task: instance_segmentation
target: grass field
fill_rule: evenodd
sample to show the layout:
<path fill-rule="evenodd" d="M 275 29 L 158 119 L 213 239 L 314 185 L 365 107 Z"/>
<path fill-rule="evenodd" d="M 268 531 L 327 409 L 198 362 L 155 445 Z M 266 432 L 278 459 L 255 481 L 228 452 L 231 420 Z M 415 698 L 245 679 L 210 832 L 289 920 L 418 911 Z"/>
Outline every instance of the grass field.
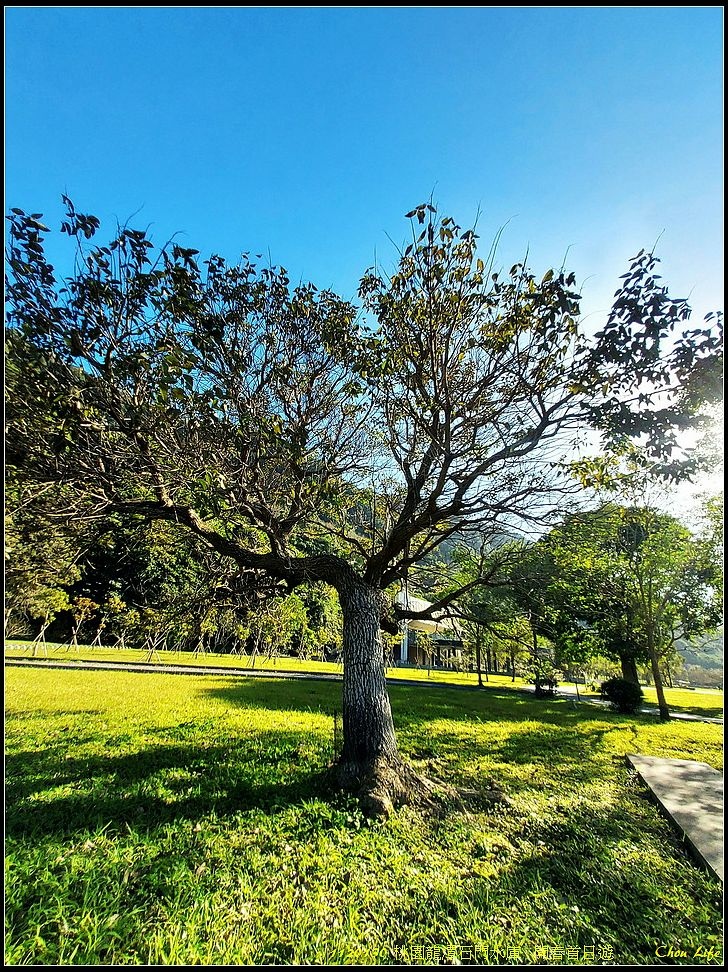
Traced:
<path fill-rule="evenodd" d="M 208 652 L 197 654 L 178 651 L 161 651 L 154 654 L 152 661 L 159 664 L 196 665 L 215 667 L 251 667 L 264 672 L 287 671 L 332 674 L 342 674 L 342 663 L 309 660 L 305 661 L 292 657 L 276 657 L 266 658 L 259 655 L 254 660 L 248 655 L 219 654 Z M 83 645 L 78 649 L 70 648 L 66 645 L 48 644 L 47 653 L 42 648 L 36 649 L 36 657 L 63 660 L 86 660 L 139 663 L 149 660 L 149 653 L 141 649 L 92 648 Z M 387 670 L 389 677 L 453 684 L 478 685 L 476 673 L 393 666 Z M 518 675 L 514 681 L 510 675 L 490 674 L 487 684 L 504 688 L 522 688 L 527 684 Z M 5 647 L 6 657 L 32 657 L 33 650 L 29 642 L 7 641 Z"/>
<path fill-rule="evenodd" d="M 665 688 L 666 700 L 672 712 L 685 712 L 710 717 L 723 718 L 723 694 L 721 690 Z M 656 690 L 651 687 L 642 687 L 646 705 L 657 705 Z"/>
<path fill-rule="evenodd" d="M 666 689 L 666 696 L 672 711 L 719 718 L 723 716 L 723 693 L 718 690 Z M 139 649 L 90 648 L 82 645 L 79 649 L 69 649 L 67 645 L 48 644 L 47 657 L 52 659 L 85 660 L 140 663 L 148 660 L 148 652 Z M 189 652 L 164 651 L 155 654 L 152 660 L 159 664 L 194 665 L 217 667 L 250 667 L 253 663 L 250 656 L 208 653 L 196 655 Z M 428 681 L 434 683 L 477 686 L 477 674 L 469 672 L 431 670 L 396 666 L 387 670 L 390 678 Z M 339 663 L 312 661 L 302 661 L 296 658 L 262 658 L 258 656 L 254 661 L 255 668 L 265 672 L 286 671 L 332 674 L 341 674 L 343 666 Z M 507 689 L 523 689 L 528 684 L 518 675 L 514 681 L 510 675 L 490 674 L 486 686 Z M 6 657 L 31 657 L 33 649 L 28 642 L 10 641 L 5 644 Z M 655 706 L 657 702 L 654 688 L 643 687 L 646 705 Z M 598 694 L 589 693 L 582 688 L 581 693 L 584 698 L 599 698 Z M 40 648 L 38 657 L 45 658 L 47 654 Z"/>
<path fill-rule="evenodd" d="M 722 887 L 692 863 L 623 762 L 627 752 L 687 757 L 722 765 L 722 728 L 715 725 L 623 717 L 563 700 L 541 703 L 513 691 L 465 692 L 442 687 L 392 686 L 391 695 L 401 748 L 423 773 L 467 789 L 463 804 L 428 813 L 404 808 L 387 822 L 367 822 L 353 801 L 324 791 L 320 776 L 333 755 L 333 713 L 339 704 L 340 686 L 334 683 L 110 672 L 7 668 L 6 959 L 7 964 L 428 964 L 470 962 L 505 964 L 720 964 Z"/>
<path fill-rule="evenodd" d="M 684 713 L 713 718 L 723 718 L 723 691 L 713 689 L 686 689 L 665 687 L 664 690 L 669 709 L 673 713 Z M 643 706 L 650 708 L 656 708 L 658 703 L 655 688 L 642 685 L 644 699 Z M 583 699 L 600 699 L 600 693 L 585 691 L 581 689 L 580 694 Z"/>

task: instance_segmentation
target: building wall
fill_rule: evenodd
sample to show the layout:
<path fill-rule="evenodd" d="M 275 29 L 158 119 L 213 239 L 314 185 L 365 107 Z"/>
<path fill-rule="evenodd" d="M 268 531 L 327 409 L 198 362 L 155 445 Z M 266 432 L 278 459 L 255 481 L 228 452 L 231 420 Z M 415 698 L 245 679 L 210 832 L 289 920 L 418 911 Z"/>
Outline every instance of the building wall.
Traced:
<path fill-rule="evenodd" d="M 424 667 L 430 664 L 436 667 L 448 666 L 462 656 L 462 642 L 458 640 L 435 639 L 424 633 L 406 629 L 406 643 L 402 637 L 394 652 L 394 661 L 404 664 L 417 665 Z"/>

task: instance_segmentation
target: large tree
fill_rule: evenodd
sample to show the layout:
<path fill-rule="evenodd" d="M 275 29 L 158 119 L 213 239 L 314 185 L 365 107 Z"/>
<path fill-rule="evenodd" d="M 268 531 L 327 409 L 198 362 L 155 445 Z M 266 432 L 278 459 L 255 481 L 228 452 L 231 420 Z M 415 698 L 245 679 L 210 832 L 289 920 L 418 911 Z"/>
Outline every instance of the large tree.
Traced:
<path fill-rule="evenodd" d="M 618 527 L 616 553 L 625 565 L 630 603 L 633 607 L 636 632 L 647 652 L 656 689 L 661 718 L 669 718 L 669 711 L 663 689 L 659 662 L 679 638 L 695 636 L 717 627 L 722 619 L 722 571 L 716 549 L 706 537 L 699 539 L 692 537 L 689 530 L 673 517 L 649 507 L 623 509 Z"/>
<path fill-rule="evenodd" d="M 67 199 L 68 215 L 60 229 L 77 243 L 76 271 L 62 284 L 46 259 L 41 216 L 11 210 L 7 293 L 14 351 L 24 377 L 9 408 L 9 452 L 29 482 L 62 484 L 67 516 L 100 516 L 112 511 L 174 522 L 234 562 L 242 575 L 273 580 L 286 590 L 321 580 L 337 590 L 343 613 L 343 749 L 337 772 L 340 783 L 365 795 L 372 810 L 385 812 L 395 803 L 427 791 L 398 753 L 385 677 L 380 630 L 397 626 L 387 590 L 446 539 L 473 527 L 500 529 L 512 523 L 545 522 L 571 487 L 563 464 L 575 436 L 588 427 L 603 431 L 607 447 L 638 437 L 646 455 L 670 469 L 675 436 L 714 375 L 720 337 L 714 324 L 678 335 L 691 310 L 684 300 L 672 300 L 653 272 L 656 258 L 644 251 L 634 260 L 601 331 L 589 340 L 581 332 L 574 276 L 551 270 L 539 279 L 520 262 L 503 275 L 477 257 L 477 236 L 423 204 L 410 213 L 413 235 L 391 276 L 371 269 L 361 280 L 363 313 L 334 294 L 308 285 L 292 286 L 284 269 L 259 268 L 247 255 L 234 267 L 215 255 L 200 264 L 197 251 L 171 243 L 156 251 L 144 231 L 121 226 L 107 247 L 92 243 L 100 221 L 77 212 Z M 368 522 L 361 523 L 361 504 L 347 501 L 373 485 L 376 499 Z M 335 531 L 342 554 L 327 552 L 324 539 Z M 454 602 L 454 591 L 430 611 Z"/>
<path fill-rule="evenodd" d="M 514 598 L 528 615 L 533 617 L 542 634 L 557 646 L 560 660 L 569 665 L 587 662 L 593 656 L 604 657 L 620 664 L 624 679 L 639 684 L 637 663 L 648 663 L 646 647 L 636 635 L 635 606 L 629 595 L 629 579 L 617 553 L 617 529 L 620 522 L 619 513 L 606 506 L 596 510 L 580 512 L 570 516 L 525 550 L 511 575 Z"/>
<path fill-rule="evenodd" d="M 716 528 L 716 503 L 708 508 L 708 520 L 699 535 L 694 535 L 674 517 L 647 505 L 625 507 L 608 503 L 595 510 L 574 514 L 536 543 L 522 560 L 514 579 L 515 591 L 538 602 L 547 634 L 566 655 L 586 657 L 593 653 L 620 661 L 624 678 L 638 683 L 636 663 L 650 665 L 663 719 L 670 716 L 663 689 L 659 662 L 667 657 L 678 639 L 695 637 L 716 628 L 722 619 L 722 575 L 719 532 Z"/>

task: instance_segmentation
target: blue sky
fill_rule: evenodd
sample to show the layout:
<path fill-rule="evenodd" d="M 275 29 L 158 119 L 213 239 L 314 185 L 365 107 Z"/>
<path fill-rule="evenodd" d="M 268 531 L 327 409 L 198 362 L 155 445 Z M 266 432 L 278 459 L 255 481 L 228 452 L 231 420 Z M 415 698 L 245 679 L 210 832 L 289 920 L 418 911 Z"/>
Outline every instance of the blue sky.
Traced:
<path fill-rule="evenodd" d="M 137 213 L 132 223 L 151 226 L 155 241 L 179 231 L 182 244 L 234 258 L 244 250 L 264 253 L 299 276 L 353 297 L 359 276 L 377 258 L 385 267 L 395 259 L 393 244 L 406 238 L 405 212 L 431 195 L 443 211 L 467 225 L 480 208 L 479 230 L 486 245 L 507 222 L 500 253 L 505 266 L 528 253 L 535 271 L 566 261 L 582 283 L 586 310 L 595 316 L 606 306 L 629 256 L 658 239 L 663 273 L 675 296 L 689 296 L 698 314 L 722 306 L 722 9 L 718 7 L 555 8 L 6 8 L 6 205 L 42 212 L 55 228 L 61 219 L 61 191 L 109 225 Z"/>

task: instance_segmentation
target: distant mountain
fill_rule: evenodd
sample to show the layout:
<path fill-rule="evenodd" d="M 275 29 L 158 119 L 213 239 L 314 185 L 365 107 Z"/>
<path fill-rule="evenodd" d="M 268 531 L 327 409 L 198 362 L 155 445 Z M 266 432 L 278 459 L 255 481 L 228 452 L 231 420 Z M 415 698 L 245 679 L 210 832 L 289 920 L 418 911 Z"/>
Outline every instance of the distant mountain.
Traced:
<path fill-rule="evenodd" d="M 716 631 L 690 641 L 677 640 L 676 647 L 686 666 L 692 666 L 705 669 L 722 669 L 724 664 L 724 632 L 722 628 Z"/>

